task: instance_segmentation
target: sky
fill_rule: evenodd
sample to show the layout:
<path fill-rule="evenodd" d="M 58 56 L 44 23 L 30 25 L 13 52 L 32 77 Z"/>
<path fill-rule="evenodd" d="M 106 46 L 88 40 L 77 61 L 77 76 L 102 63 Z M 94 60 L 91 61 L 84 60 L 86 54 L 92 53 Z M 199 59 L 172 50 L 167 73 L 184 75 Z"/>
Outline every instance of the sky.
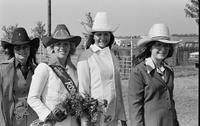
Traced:
<path fill-rule="evenodd" d="M 184 13 L 185 4 L 191 2 L 188 0 L 51 0 L 51 8 L 52 6 L 51 15 L 51 32 L 53 32 L 57 24 L 66 24 L 69 30 L 72 35 L 76 35 L 83 36 L 84 29 L 80 22 L 85 20 L 85 13 L 91 12 L 93 18 L 98 11 L 106 11 L 108 14 L 110 26 L 117 27 L 119 24 L 119 28 L 114 32 L 114 35 L 119 36 L 145 35 L 146 35 L 151 27 L 154 23 L 164 23 L 168 25 L 170 30 L 171 34 L 198 34 L 198 26 L 194 20 L 195 19 L 187 18 L 185 16 L 185 11 Z M 48 3 L 48 0 L 0 0 L 0 27 L 18 24 L 18 26 L 23 27 L 27 30 L 28 34 L 31 34 L 31 29 L 33 29 L 38 21 L 42 21 L 47 27 L 47 17 L 48 11 L 47 7 Z M 0 30 L 0 34 L 2 37 L 2 30 Z"/>

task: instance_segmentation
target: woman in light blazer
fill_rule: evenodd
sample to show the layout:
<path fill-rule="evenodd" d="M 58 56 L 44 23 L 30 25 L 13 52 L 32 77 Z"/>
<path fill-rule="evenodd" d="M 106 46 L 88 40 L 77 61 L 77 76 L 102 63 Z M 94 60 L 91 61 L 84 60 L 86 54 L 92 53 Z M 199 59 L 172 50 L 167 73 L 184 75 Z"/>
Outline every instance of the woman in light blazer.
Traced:
<path fill-rule="evenodd" d="M 141 39 L 137 44 L 138 47 L 143 49 L 143 52 L 136 57 L 136 59 L 141 61 L 132 69 L 132 71 L 129 82 L 128 91 L 128 97 L 130 118 L 131 126 L 179 126 L 176 113 L 175 107 L 175 103 L 173 98 L 174 80 L 174 73 L 172 69 L 165 61 L 168 58 L 172 56 L 173 52 L 173 46 L 180 41 L 174 41 L 170 40 L 170 36 L 168 27 L 164 24 L 156 24 L 152 26 L 149 32 L 148 37 Z"/>
<path fill-rule="evenodd" d="M 50 60 L 48 64 L 44 63 L 40 63 L 37 68 L 36 68 L 33 76 L 29 93 L 28 98 L 28 103 L 38 115 L 39 116 L 39 120 L 46 123 L 46 125 L 63 126 L 78 126 L 78 123 L 76 118 L 63 111 L 64 110 L 55 106 L 62 102 L 63 102 L 66 97 L 66 95 L 70 95 L 69 91 L 66 89 L 61 79 L 53 70 L 50 66 L 51 65 L 61 68 L 65 71 L 66 71 L 73 81 L 77 88 L 78 85 L 76 69 L 74 65 L 72 63 L 70 57 L 74 52 L 74 48 L 73 43 L 76 47 L 80 42 L 82 37 L 78 36 L 71 36 L 67 28 L 64 24 L 59 24 L 56 28 L 53 35 L 44 39 L 43 43 L 45 47 L 49 47 L 53 50 L 51 50 Z"/>
<path fill-rule="evenodd" d="M 95 17 L 94 23 L 92 29 L 92 31 L 87 42 L 86 46 L 87 50 L 82 53 L 79 57 L 77 65 L 78 78 L 79 82 L 79 92 L 82 94 L 88 94 L 92 97 L 101 101 L 105 99 L 108 101 L 108 105 L 105 109 L 103 114 L 99 115 L 99 119 L 95 126 L 117 126 L 119 120 L 121 120 L 123 126 L 126 126 L 126 121 L 124 104 L 122 96 L 122 91 L 120 78 L 119 67 L 118 61 L 110 49 L 114 41 L 114 36 L 108 24 L 107 17 L 107 12 L 98 12 Z M 84 116 L 82 119 L 82 125 L 85 126 L 88 124 L 84 122 Z"/>

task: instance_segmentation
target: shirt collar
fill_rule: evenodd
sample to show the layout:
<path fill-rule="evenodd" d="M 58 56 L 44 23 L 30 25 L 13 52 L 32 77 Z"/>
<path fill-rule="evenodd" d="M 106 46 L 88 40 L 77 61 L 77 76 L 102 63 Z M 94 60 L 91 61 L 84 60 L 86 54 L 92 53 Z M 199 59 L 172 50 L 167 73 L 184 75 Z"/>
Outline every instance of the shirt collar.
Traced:
<path fill-rule="evenodd" d="M 21 63 L 17 60 L 15 58 L 15 67 L 21 67 Z M 29 63 L 28 61 L 26 65 L 29 65 L 26 67 L 30 67 L 31 65 L 30 61 Z"/>
<path fill-rule="evenodd" d="M 93 44 L 89 47 L 91 48 L 93 52 L 109 52 L 109 47 L 107 47 L 103 48 L 103 49 L 96 45 L 97 44 Z"/>
<path fill-rule="evenodd" d="M 48 65 L 55 65 L 60 66 L 64 68 L 66 69 L 64 70 L 68 70 L 70 67 L 69 63 L 68 65 L 67 63 L 65 67 L 63 67 L 60 62 L 60 61 L 57 56 L 56 57 L 53 53 L 49 61 Z M 70 59 L 66 59 L 68 60 Z M 67 62 L 69 61 L 65 61 Z"/>
<path fill-rule="evenodd" d="M 30 62 L 28 62 L 27 65 L 27 71 L 32 70 L 34 71 L 34 67 L 32 63 Z M 15 68 L 21 68 L 21 64 L 18 60 L 14 59 Z"/>
<path fill-rule="evenodd" d="M 52 55 L 50 59 L 48 64 L 51 65 L 57 65 L 62 66 L 58 58 L 58 57 L 53 54 Z"/>
<path fill-rule="evenodd" d="M 152 70 L 156 69 L 156 67 L 152 59 L 150 57 L 145 59 L 145 63 L 147 68 L 147 73 L 149 74 Z M 162 73 L 163 72 L 165 71 L 165 66 L 164 68 L 165 64 L 163 63 L 159 69 Z"/>

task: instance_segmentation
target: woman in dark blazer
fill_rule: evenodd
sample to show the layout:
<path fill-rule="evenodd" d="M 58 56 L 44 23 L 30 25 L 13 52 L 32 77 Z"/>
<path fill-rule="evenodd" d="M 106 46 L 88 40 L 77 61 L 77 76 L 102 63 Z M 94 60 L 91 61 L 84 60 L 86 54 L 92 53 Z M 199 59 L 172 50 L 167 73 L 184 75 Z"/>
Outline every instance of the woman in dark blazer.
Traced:
<path fill-rule="evenodd" d="M 143 49 L 143 52 L 139 54 L 136 58 L 138 64 L 134 66 L 130 77 L 128 91 L 128 97 L 130 117 L 131 126 L 179 126 L 177 118 L 173 96 L 174 82 L 174 73 L 171 67 L 165 63 L 165 59 L 171 57 L 173 53 L 173 45 L 179 42 L 177 41 L 171 41 L 169 36 L 169 31 L 168 27 L 164 24 L 154 24 L 151 28 L 149 32 L 148 37 L 141 39 L 137 44 L 138 47 Z"/>
<path fill-rule="evenodd" d="M 11 42 L 4 41 L 0 41 L 4 49 L 7 49 L 8 58 L 9 59 L 0 63 L 0 126 L 29 126 L 30 123 L 34 120 L 38 118 L 37 115 L 26 102 L 29 90 L 30 84 L 34 70 L 37 64 L 36 59 L 36 53 L 39 46 L 39 39 L 37 38 L 30 40 L 25 29 L 23 28 L 16 28 L 13 33 L 13 38 L 12 36 Z"/>

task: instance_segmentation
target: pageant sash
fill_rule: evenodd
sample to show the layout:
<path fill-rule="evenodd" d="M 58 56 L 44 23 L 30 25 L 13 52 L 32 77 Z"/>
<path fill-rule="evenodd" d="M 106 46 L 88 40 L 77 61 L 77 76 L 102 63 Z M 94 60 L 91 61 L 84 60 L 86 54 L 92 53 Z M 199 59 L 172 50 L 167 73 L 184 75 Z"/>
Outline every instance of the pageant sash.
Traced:
<path fill-rule="evenodd" d="M 71 95 L 72 95 L 78 92 L 78 90 L 75 84 L 69 75 L 65 70 L 63 67 L 56 65 L 50 65 L 50 66 L 55 73 L 61 80 L 63 83 L 63 84 L 70 94 Z"/>

